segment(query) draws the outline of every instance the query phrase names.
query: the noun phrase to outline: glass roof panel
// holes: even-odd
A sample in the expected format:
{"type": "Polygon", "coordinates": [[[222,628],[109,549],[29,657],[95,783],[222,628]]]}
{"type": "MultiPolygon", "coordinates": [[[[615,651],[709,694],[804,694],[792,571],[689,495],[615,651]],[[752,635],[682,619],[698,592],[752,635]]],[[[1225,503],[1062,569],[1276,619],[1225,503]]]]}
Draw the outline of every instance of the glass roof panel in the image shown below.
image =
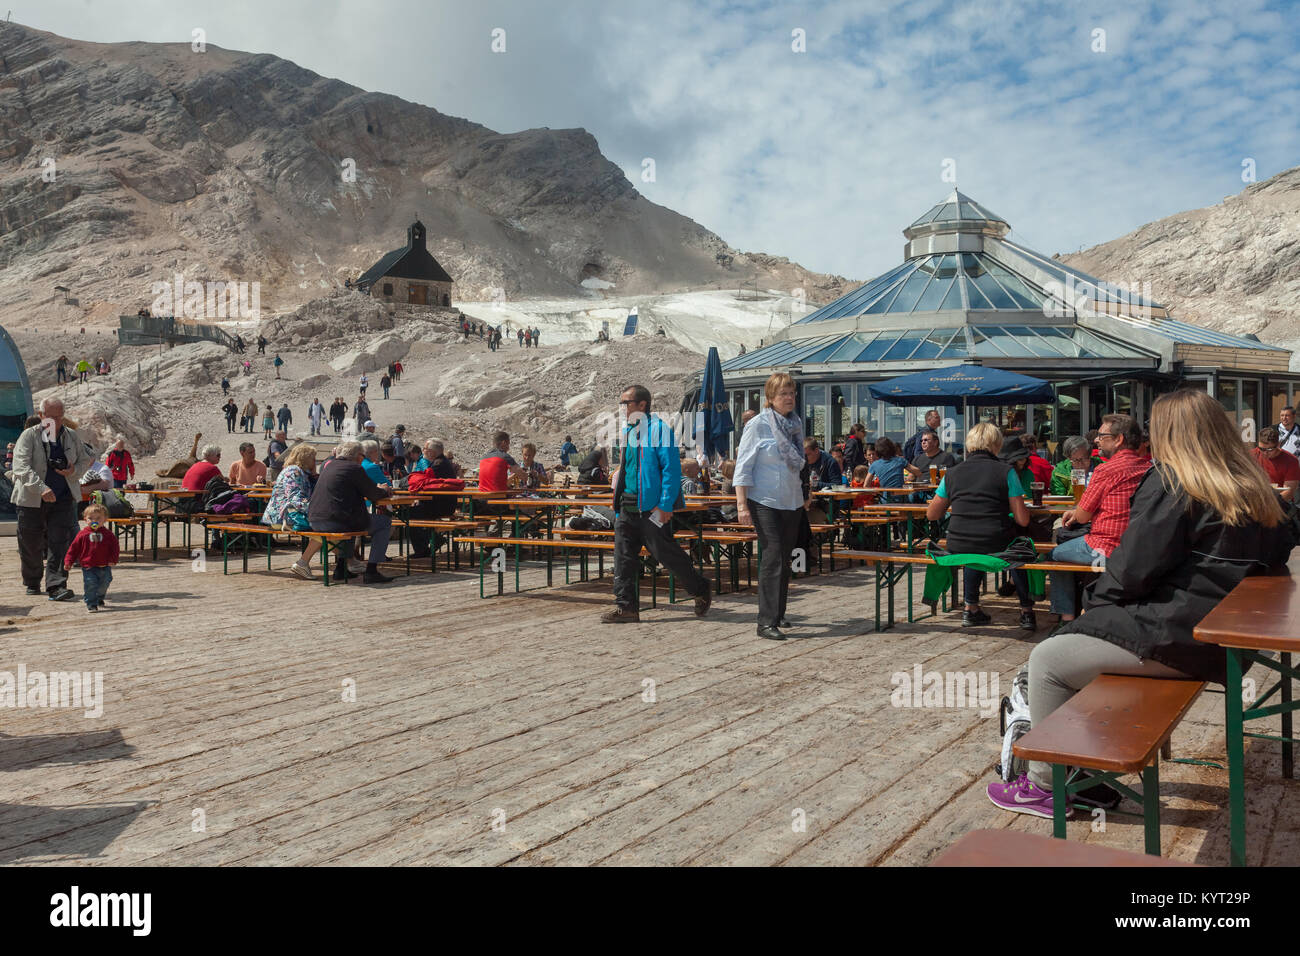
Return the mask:
{"type": "Polygon", "coordinates": [[[852,335],[851,336],[838,337],[832,342],[805,354],[799,356],[795,361],[802,362],[816,362],[818,363],[826,361],[827,357],[843,345],[846,339],[851,339],[852,335]]]}
{"type": "MultiPolygon", "coordinates": [[[[1002,335],[1014,342],[1016,348],[1022,348],[1031,355],[1044,358],[1061,358],[1061,353],[1044,340],[1035,334],[1029,327],[1021,326],[998,327],[1002,335]]],[[[1011,349],[1004,344],[1002,337],[995,339],[999,347],[1010,353],[1011,349]]],[[[996,334],[992,329],[990,334],[996,334]]]]}
{"type": "Polygon", "coordinates": [[[829,362],[853,361],[866,345],[876,337],[879,333],[871,332],[866,334],[861,333],[850,336],[847,340],[840,344],[824,361],[829,362]]]}
{"type": "Polygon", "coordinates": [[[937,274],[922,294],[913,310],[915,312],[933,311],[937,309],[944,296],[955,280],[948,278],[943,278],[937,274]]]}
{"type": "Polygon", "coordinates": [[[940,359],[949,359],[953,358],[964,359],[968,357],[968,353],[966,333],[966,327],[961,327],[955,330],[956,334],[936,357],[940,359]]]}
{"type": "Polygon", "coordinates": [[[1045,298],[1033,290],[1015,274],[994,260],[986,258],[984,262],[988,269],[1022,308],[1041,308],[1045,298]]]}
{"type": "Polygon", "coordinates": [[[963,309],[961,293],[961,280],[954,280],[949,289],[942,302],[938,307],[938,311],[951,310],[959,310],[963,309]]]}
{"type": "Polygon", "coordinates": [[[993,326],[972,327],[977,342],[974,354],[978,357],[997,357],[1001,356],[1022,357],[1041,357],[1039,353],[1030,348],[1027,344],[1001,327],[993,326]]]}
{"type": "Polygon", "coordinates": [[[954,337],[954,333],[960,333],[962,329],[942,328],[930,331],[922,340],[917,348],[910,357],[912,361],[934,359],[942,352],[945,345],[954,337]]]}
{"type": "Polygon", "coordinates": [[[908,332],[910,333],[903,336],[881,357],[881,361],[900,361],[908,359],[922,341],[925,336],[908,332]]]}
{"type": "Polygon", "coordinates": [[[879,337],[868,345],[854,360],[860,362],[867,361],[877,361],[904,332],[889,330],[881,333],[879,337]]]}
{"type": "Polygon", "coordinates": [[[963,219],[981,219],[985,218],[976,208],[971,202],[963,202],[959,205],[963,219]]]}
{"type": "Polygon", "coordinates": [[[979,309],[990,310],[994,308],[988,300],[979,290],[969,276],[963,276],[963,281],[966,291],[970,309],[979,309]]]}
{"type": "Polygon", "coordinates": [[[982,271],[971,279],[979,289],[992,304],[994,309],[1015,309],[1019,307],[1010,296],[993,278],[988,272],[982,271]]]}
{"type": "Polygon", "coordinates": [[[949,202],[943,205],[934,221],[938,222],[956,220],[958,216],[957,204],[949,202]]]}
{"type": "Polygon", "coordinates": [[[887,307],[887,311],[892,313],[905,312],[910,312],[921,294],[926,284],[931,280],[934,270],[934,260],[939,257],[932,257],[919,265],[917,270],[906,280],[893,300],[887,307]]]}

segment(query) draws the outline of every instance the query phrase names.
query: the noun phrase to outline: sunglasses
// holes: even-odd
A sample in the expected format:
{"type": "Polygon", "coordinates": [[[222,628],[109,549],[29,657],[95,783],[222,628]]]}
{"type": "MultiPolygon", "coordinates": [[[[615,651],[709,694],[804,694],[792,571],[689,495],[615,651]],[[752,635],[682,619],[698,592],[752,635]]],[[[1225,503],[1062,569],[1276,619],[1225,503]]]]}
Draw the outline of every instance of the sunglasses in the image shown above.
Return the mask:
{"type": "Polygon", "coordinates": [[[1279,445],[1266,446],[1260,445],[1258,447],[1260,451],[1264,452],[1266,454],[1271,454],[1279,450],[1279,445]]]}

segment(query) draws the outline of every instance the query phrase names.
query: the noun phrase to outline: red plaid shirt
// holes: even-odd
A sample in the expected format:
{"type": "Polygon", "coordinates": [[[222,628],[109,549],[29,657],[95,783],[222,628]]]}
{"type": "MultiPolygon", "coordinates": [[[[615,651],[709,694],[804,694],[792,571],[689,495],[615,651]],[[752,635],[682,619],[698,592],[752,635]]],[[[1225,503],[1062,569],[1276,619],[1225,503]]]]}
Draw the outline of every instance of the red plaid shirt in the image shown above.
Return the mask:
{"type": "Polygon", "coordinates": [[[1123,448],[1094,469],[1078,506],[1092,514],[1090,533],[1085,536],[1086,544],[1109,557],[1118,544],[1130,521],[1130,503],[1139,483],[1151,465],[1151,460],[1139,457],[1134,450],[1123,448]]]}

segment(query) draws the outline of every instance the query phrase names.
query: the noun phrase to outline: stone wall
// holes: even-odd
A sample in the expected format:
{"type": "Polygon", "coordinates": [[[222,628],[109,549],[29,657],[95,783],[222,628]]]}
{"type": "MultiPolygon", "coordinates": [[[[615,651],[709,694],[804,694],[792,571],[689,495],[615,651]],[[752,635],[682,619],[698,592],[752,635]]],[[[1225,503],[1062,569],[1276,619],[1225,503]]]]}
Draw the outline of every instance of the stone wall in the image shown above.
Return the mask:
{"type": "Polygon", "coordinates": [[[427,287],[428,306],[442,306],[444,294],[450,299],[452,283],[408,279],[386,276],[375,281],[369,291],[373,298],[380,301],[403,305],[408,305],[408,287],[412,285],[422,285],[427,287]],[[392,294],[384,295],[384,289],[389,283],[392,287],[392,294]]]}

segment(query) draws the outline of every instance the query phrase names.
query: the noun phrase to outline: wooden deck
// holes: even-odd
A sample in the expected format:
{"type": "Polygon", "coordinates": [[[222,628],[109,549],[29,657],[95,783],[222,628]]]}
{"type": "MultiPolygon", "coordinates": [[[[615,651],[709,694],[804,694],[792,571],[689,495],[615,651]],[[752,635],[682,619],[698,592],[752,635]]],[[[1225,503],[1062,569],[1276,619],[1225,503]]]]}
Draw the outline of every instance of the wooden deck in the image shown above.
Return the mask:
{"type": "MultiPolygon", "coordinates": [[[[479,600],[476,574],[418,574],[382,588],[322,587],[276,571],[221,577],[219,560],[199,573],[185,560],[119,565],[104,613],[22,596],[14,550],[5,548],[0,669],[103,671],[105,703],[98,719],[67,710],[0,708],[0,862],[114,864],[924,864],[970,829],[1006,827],[1049,834],[1050,821],[1000,812],[984,796],[998,753],[997,721],[972,708],[900,708],[891,705],[894,672],[993,671],[1004,694],[1031,650],[1005,602],[991,602],[997,627],[963,631],[952,613],[917,625],[904,624],[874,635],[870,571],[858,569],[796,581],[790,611],[815,636],[776,644],[755,637],[753,592],[717,598],[707,620],[696,620],[689,603],[644,612],[640,625],[602,626],[595,618],[610,603],[609,582],[479,600]],[[355,681],[356,702],[342,700],[347,680],[355,681]]],[[[1227,863],[1226,770],[1169,763],[1162,767],[1165,855],[1213,865],[1227,863]]],[[[1247,752],[1250,863],[1300,864],[1300,783],[1281,780],[1278,745],[1252,740],[1247,752]]],[[[1223,761],[1222,696],[1206,693],[1173,737],[1175,756],[1223,761]]],[[[1070,839],[1141,851],[1141,819],[1111,814],[1101,832],[1088,817],[1070,823],[1070,839]]]]}

